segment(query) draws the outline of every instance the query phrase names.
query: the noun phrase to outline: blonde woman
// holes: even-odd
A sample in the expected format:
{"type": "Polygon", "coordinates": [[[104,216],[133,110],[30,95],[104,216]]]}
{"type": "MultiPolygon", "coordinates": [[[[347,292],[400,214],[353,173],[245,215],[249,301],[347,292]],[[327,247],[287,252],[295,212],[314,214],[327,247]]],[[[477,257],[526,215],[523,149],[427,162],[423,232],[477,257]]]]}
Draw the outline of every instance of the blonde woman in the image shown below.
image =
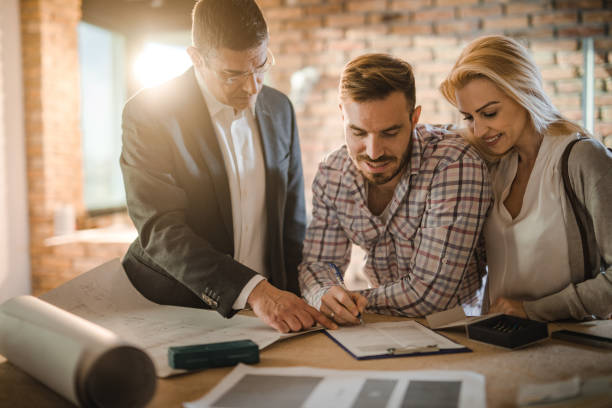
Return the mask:
{"type": "Polygon", "coordinates": [[[580,320],[593,316],[607,319],[612,312],[612,174],[612,155],[601,143],[590,137],[572,145],[567,162],[570,184],[577,197],[577,212],[573,209],[565,189],[561,169],[563,152],[573,139],[589,136],[587,132],[561,115],[544,92],[540,73],[526,49],[515,40],[502,36],[487,36],[479,38],[468,44],[440,88],[443,95],[463,116],[469,131],[466,136],[490,163],[492,188],[495,200],[484,227],[488,268],[488,280],[483,312],[498,312],[545,321],[571,318],[580,320]],[[585,224],[585,243],[583,247],[576,216],[585,224]]]}

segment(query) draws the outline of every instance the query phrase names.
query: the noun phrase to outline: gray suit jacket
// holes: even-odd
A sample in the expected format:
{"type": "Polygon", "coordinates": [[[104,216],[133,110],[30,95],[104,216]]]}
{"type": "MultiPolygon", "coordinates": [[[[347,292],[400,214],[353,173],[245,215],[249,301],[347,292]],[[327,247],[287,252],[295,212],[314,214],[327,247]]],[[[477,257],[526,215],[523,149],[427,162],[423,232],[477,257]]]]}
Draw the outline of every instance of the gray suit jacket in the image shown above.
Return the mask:
{"type": "MultiPolygon", "coordinates": [[[[612,314],[612,180],[612,153],[594,138],[588,138],[576,144],[571,151],[568,162],[568,171],[572,187],[581,205],[578,215],[587,229],[587,240],[590,250],[592,271],[584,271],[582,242],[575,216],[567,195],[561,204],[568,241],[568,251],[572,283],[562,290],[558,292],[533,301],[524,301],[523,306],[528,317],[535,320],[550,321],[565,319],[583,320],[592,316],[605,319],[612,314]]],[[[561,161],[558,166],[561,175],[561,161]]]]}
{"type": "MultiPolygon", "coordinates": [[[[158,303],[214,309],[227,318],[233,315],[232,305],[244,286],[256,272],[233,260],[234,248],[230,192],[223,159],[205,102],[192,69],[161,86],[141,91],[128,101],[123,111],[123,146],[120,161],[127,197],[128,211],[139,233],[122,262],[132,283],[144,296],[158,303]]],[[[276,287],[298,293],[297,267],[300,262],[305,228],[304,189],[298,133],[293,108],[287,96],[265,85],[258,97],[255,109],[265,160],[266,205],[268,222],[267,262],[268,280],[276,287]]]]}

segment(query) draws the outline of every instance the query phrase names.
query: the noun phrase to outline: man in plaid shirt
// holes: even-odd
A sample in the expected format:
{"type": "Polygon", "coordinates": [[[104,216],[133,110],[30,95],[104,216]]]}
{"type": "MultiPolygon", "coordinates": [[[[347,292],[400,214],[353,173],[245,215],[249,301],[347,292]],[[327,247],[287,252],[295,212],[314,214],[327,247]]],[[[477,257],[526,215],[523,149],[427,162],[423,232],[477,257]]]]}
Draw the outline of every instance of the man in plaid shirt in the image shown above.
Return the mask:
{"type": "Polygon", "coordinates": [[[484,275],[484,263],[473,256],[491,199],[487,168],[474,149],[459,136],[443,128],[417,124],[422,108],[415,105],[415,85],[411,66],[404,61],[384,54],[367,54],[347,63],[340,80],[340,101],[346,144],[326,157],[319,166],[313,185],[313,216],[306,233],[302,262],[299,267],[299,281],[302,294],[310,304],[340,324],[357,324],[362,311],[408,316],[422,316],[472,301],[484,275]],[[368,253],[364,273],[369,281],[369,290],[347,291],[338,275],[344,273],[349,263],[352,243],[358,245],[368,253]]]}

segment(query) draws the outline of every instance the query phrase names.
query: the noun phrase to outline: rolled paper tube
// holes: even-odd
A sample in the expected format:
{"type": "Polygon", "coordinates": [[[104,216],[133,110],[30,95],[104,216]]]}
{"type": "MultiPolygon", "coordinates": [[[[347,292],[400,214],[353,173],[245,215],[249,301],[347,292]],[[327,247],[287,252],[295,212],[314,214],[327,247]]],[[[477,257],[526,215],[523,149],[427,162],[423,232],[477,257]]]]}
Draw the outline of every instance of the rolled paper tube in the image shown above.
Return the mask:
{"type": "Polygon", "coordinates": [[[110,331],[32,296],[19,296],[4,302],[0,307],[0,353],[10,362],[77,405],[85,407],[144,407],[153,397],[156,386],[155,368],[149,355],[142,350],[122,340],[110,331]]]}

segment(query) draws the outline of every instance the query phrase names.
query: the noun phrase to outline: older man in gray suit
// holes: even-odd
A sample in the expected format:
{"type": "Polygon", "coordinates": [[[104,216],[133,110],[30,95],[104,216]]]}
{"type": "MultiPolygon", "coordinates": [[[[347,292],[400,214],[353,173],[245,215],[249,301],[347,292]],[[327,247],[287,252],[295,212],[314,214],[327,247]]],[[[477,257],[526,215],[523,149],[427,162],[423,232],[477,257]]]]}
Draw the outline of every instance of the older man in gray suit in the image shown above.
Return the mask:
{"type": "Polygon", "coordinates": [[[286,95],[263,85],[263,75],[275,62],[268,48],[267,26],[259,8],[253,0],[200,0],[193,9],[192,46],[187,49],[194,66],[182,75],[157,87],[141,91],[126,103],[123,115],[123,148],[120,162],[124,178],[129,213],[140,234],[123,259],[124,268],[135,287],[148,298],[158,303],[194,307],[211,308],[228,318],[248,305],[266,323],[282,332],[299,331],[318,322],[332,329],[336,325],[298,297],[297,272],[305,229],[305,212],[300,148],[294,112],[286,95]]]}

